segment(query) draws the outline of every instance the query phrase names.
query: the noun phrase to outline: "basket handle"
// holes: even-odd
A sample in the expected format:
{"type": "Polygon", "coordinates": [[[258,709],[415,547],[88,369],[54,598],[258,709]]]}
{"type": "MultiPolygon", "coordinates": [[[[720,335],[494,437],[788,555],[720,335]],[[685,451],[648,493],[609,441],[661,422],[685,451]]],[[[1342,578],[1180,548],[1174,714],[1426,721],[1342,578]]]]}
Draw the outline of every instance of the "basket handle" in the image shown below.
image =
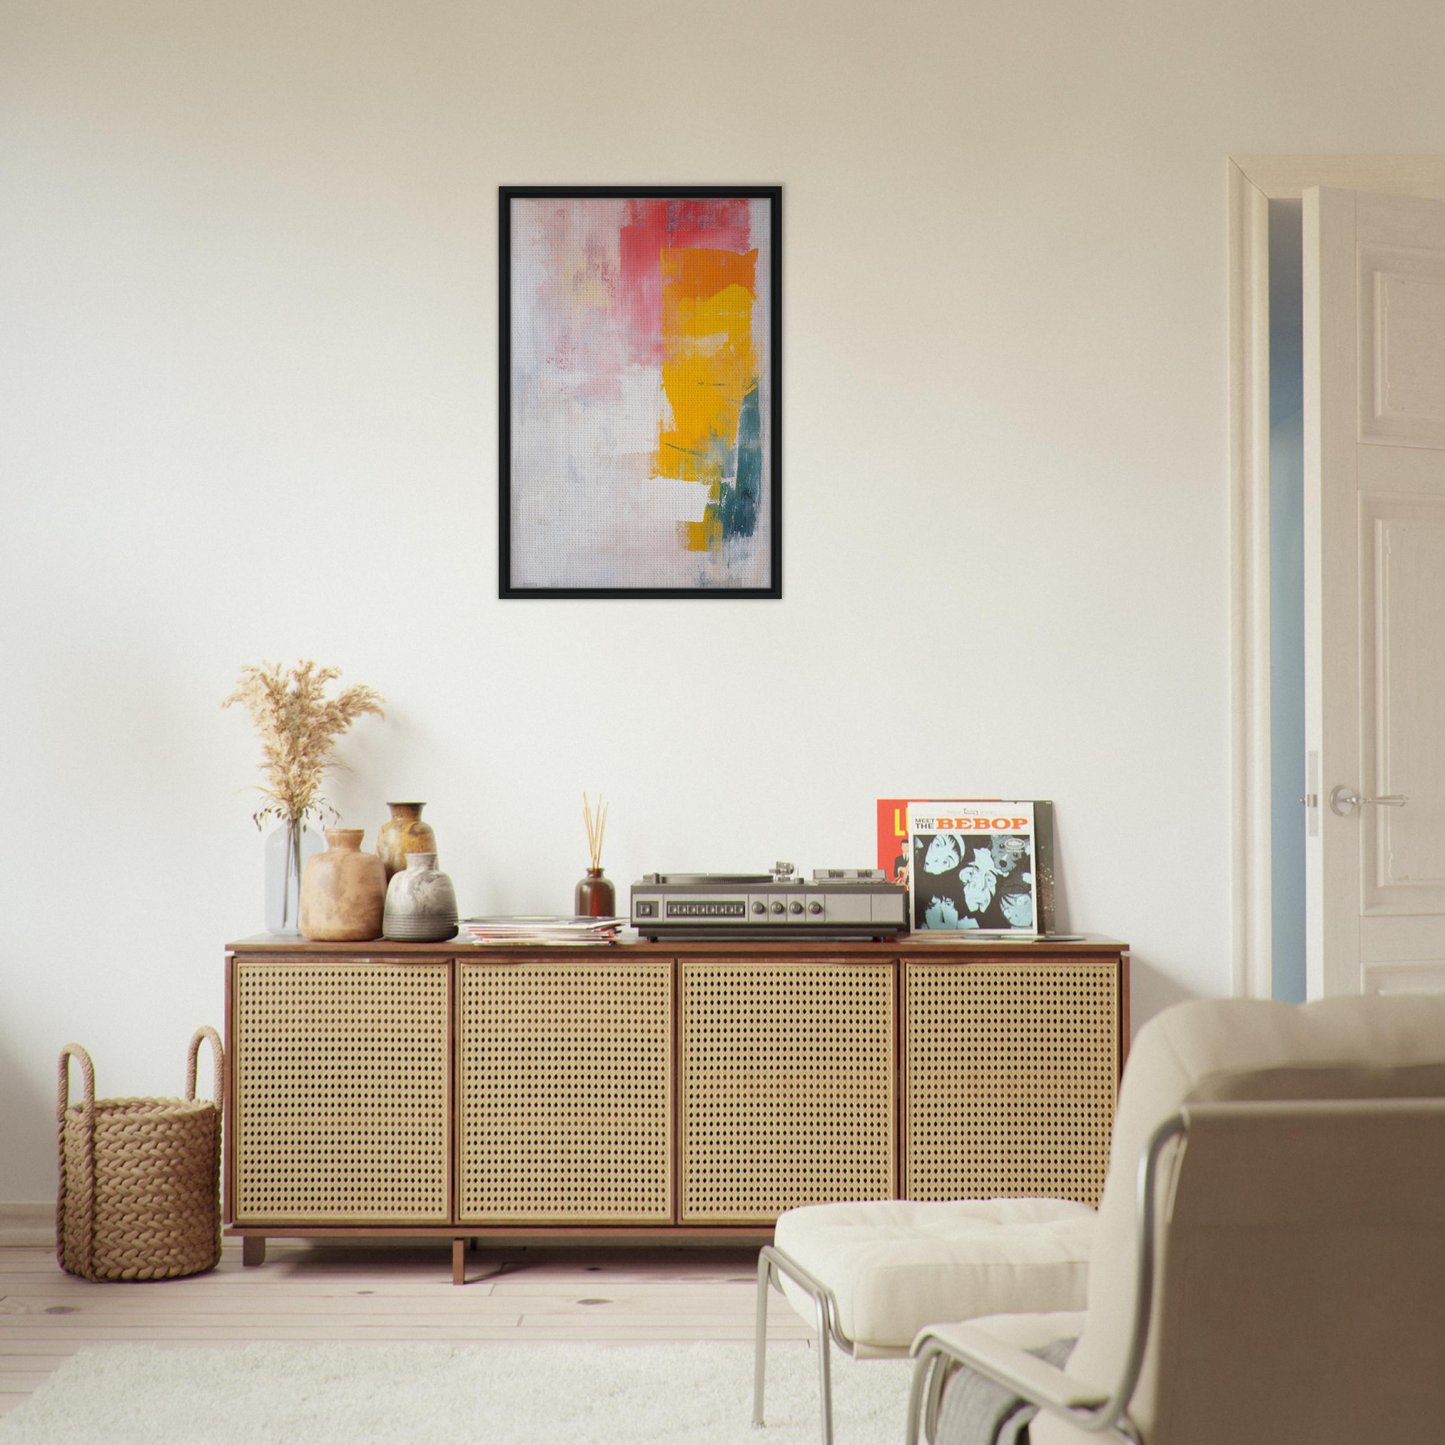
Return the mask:
{"type": "Polygon", "coordinates": [[[93,1062],[87,1051],[79,1044],[71,1043],[63,1047],[59,1060],[57,1123],[59,1164],[56,1216],[57,1259],[65,1269],[93,1278],[95,1251],[94,1197],[95,1086],[93,1062]],[[82,1065],[84,1098],[80,1116],[83,1132],[82,1151],[78,1160],[79,1178],[72,1182],[68,1165],[69,1153],[66,1147],[67,1117],[69,1106],[69,1060],[76,1057],[82,1065]],[[73,1268],[67,1261],[67,1240],[71,1240],[84,1251],[73,1268]],[[71,1230],[66,1228],[67,1216],[73,1207],[77,1222],[71,1230]],[[73,1187],[75,1195],[73,1206],[68,1199],[73,1187]]]}
{"type": "Polygon", "coordinates": [[[59,1059],[58,1098],[57,1119],[62,1126],[69,1106],[69,1058],[74,1057],[80,1061],[82,1068],[84,1095],[83,1115],[89,1127],[93,1120],[95,1101],[95,1086],[93,1062],[87,1051],[78,1043],[69,1043],[63,1047],[59,1059]]]}
{"type": "Polygon", "coordinates": [[[224,1052],[222,1042],[217,1032],[211,1026],[202,1026],[196,1032],[189,1043],[185,1095],[186,1101],[195,1101],[196,1095],[199,1047],[203,1039],[208,1039],[212,1047],[214,1070],[213,1098],[218,1108],[224,1106],[225,1088],[224,1052]]]}

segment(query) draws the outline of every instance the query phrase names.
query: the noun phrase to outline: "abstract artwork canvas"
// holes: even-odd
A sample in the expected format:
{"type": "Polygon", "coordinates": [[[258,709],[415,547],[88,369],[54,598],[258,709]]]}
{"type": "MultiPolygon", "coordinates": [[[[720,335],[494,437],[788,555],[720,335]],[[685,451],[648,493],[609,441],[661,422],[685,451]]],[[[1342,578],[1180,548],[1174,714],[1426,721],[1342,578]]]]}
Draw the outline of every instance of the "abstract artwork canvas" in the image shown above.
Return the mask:
{"type": "Polygon", "coordinates": [[[502,187],[500,197],[500,596],[781,597],[780,414],[780,186],[724,188],[502,187]]]}

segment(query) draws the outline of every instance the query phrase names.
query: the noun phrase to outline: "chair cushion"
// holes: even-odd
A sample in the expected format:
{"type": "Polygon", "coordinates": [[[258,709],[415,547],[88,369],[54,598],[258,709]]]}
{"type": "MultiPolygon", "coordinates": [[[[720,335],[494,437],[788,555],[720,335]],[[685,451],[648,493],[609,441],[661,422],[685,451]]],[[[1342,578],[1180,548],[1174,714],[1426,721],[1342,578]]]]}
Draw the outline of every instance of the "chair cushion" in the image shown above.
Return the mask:
{"type": "MultiPolygon", "coordinates": [[[[986,1315],[1082,1310],[1095,1213],[1088,1204],[1044,1197],[947,1202],[880,1201],[834,1203],[790,1209],[777,1219],[775,1246],[832,1289],[837,1300],[840,1326],[860,1354],[906,1354],[918,1330],[928,1324],[986,1315]]],[[[783,1278],[784,1293],[797,1312],[812,1323],[815,1309],[803,1289],[783,1278]]]]}

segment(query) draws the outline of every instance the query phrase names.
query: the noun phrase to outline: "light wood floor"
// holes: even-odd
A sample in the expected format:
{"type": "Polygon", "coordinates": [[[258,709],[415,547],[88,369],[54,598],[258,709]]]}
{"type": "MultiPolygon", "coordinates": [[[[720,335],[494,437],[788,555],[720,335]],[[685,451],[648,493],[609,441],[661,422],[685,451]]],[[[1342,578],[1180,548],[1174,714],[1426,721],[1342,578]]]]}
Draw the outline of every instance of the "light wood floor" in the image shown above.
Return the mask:
{"type": "MultiPolygon", "coordinates": [[[[73,1352],[104,1342],[152,1342],[164,1345],[234,1345],[257,1341],[387,1341],[588,1340],[639,1341],[752,1340],[757,1250],[659,1248],[640,1250],[522,1248],[471,1253],[464,1287],[451,1284],[450,1244],[312,1244],[270,1240],[264,1266],[242,1267],[239,1241],[227,1239],[218,1269],[186,1280],[95,1285],[59,1271],[52,1248],[0,1247],[0,1413],[15,1407],[73,1352]]],[[[806,1339],[809,1331],[775,1292],[769,1309],[770,1339],[806,1339]]]]}

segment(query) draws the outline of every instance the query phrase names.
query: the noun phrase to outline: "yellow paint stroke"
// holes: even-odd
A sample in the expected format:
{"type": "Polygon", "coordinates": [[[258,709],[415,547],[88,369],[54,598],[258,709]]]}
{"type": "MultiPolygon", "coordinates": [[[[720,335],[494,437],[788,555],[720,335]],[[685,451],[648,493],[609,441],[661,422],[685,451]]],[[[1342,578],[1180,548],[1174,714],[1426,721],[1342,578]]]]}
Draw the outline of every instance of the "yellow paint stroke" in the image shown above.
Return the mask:
{"type": "MultiPolygon", "coordinates": [[[[721,500],[724,467],[735,438],[741,404],[758,375],[751,331],[757,249],[744,254],[711,249],[665,249],[661,251],[663,343],[662,385],[671,410],[660,430],[654,475],[707,483],[709,502],[721,500]]],[[[709,507],[704,521],[681,524],[687,549],[704,552],[720,546],[722,527],[716,507],[709,507]]]]}

